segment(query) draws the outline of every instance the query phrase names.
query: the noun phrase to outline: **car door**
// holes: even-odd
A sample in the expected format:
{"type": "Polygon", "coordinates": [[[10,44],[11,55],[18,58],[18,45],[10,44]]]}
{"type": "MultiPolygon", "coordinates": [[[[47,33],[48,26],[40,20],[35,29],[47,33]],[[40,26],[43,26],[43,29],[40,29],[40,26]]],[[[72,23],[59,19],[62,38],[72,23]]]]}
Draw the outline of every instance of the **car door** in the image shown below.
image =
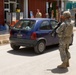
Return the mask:
{"type": "MultiPolygon", "coordinates": [[[[58,23],[56,20],[50,20],[50,24],[52,28],[52,31],[57,27],[58,23]]],[[[55,31],[55,34],[54,32],[52,36],[54,40],[53,41],[54,44],[58,44],[59,40],[57,33],[55,31]]]]}
{"type": "Polygon", "coordinates": [[[52,45],[53,43],[54,38],[53,38],[51,34],[50,34],[52,30],[52,28],[49,21],[47,20],[44,21],[43,20],[39,28],[39,33],[38,31],[39,34],[37,35],[41,36],[39,37],[45,39],[46,41],[46,45],[52,45]]]}

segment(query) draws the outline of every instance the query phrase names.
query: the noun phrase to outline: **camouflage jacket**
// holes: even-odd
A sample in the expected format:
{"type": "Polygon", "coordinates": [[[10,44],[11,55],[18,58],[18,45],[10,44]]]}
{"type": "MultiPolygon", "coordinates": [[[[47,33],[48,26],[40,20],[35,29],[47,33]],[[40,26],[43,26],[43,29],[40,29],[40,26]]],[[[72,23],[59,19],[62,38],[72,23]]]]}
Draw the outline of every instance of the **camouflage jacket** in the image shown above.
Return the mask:
{"type": "Polygon", "coordinates": [[[73,24],[71,20],[67,20],[63,22],[62,23],[57,29],[56,32],[58,33],[58,37],[71,37],[71,36],[73,33],[73,24]]]}

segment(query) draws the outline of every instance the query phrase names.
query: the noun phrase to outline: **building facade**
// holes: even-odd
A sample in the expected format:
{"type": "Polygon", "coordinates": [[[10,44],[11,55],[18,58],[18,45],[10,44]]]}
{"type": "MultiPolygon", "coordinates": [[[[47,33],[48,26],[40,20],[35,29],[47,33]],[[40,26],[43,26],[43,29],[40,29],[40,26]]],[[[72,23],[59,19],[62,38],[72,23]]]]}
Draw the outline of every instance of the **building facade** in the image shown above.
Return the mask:
{"type": "Polygon", "coordinates": [[[9,13],[16,12],[16,10],[17,6],[20,10],[20,12],[23,12],[23,16],[24,18],[28,18],[29,17],[30,19],[30,11],[32,11],[35,18],[36,11],[37,9],[41,9],[40,10],[42,14],[43,19],[45,16],[46,18],[46,13],[48,13],[49,9],[48,9],[51,5],[51,3],[54,8],[55,6],[54,10],[55,8],[58,9],[56,8],[61,7],[61,1],[59,0],[0,0],[0,26],[2,24],[3,26],[6,22],[7,16],[8,11],[9,13]],[[55,4],[54,5],[54,3],[55,3],[55,4]]]}

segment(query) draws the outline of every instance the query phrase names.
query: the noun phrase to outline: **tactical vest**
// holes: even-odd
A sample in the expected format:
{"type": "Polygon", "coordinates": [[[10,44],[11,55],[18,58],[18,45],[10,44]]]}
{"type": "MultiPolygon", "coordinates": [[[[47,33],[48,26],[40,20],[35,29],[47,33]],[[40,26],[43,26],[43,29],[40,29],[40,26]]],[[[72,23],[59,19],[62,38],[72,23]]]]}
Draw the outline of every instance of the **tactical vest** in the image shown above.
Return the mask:
{"type": "Polygon", "coordinates": [[[73,26],[71,22],[70,23],[68,26],[65,22],[65,25],[63,33],[63,37],[71,37],[73,33],[73,26]]]}

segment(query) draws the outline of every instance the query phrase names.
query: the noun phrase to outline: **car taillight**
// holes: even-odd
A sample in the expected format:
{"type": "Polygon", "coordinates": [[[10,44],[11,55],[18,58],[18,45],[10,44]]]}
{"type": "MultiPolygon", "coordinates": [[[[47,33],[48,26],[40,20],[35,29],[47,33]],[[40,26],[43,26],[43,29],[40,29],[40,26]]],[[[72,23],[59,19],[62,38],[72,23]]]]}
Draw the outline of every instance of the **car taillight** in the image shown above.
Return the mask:
{"type": "Polygon", "coordinates": [[[10,34],[11,37],[13,35],[13,31],[11,29],[10,34]]]}
{"type": "Polygon", "coordinates": [[[31,36],[31,39],[35,40],[37,37],[37,35],[34,31],[31,36]]]}

